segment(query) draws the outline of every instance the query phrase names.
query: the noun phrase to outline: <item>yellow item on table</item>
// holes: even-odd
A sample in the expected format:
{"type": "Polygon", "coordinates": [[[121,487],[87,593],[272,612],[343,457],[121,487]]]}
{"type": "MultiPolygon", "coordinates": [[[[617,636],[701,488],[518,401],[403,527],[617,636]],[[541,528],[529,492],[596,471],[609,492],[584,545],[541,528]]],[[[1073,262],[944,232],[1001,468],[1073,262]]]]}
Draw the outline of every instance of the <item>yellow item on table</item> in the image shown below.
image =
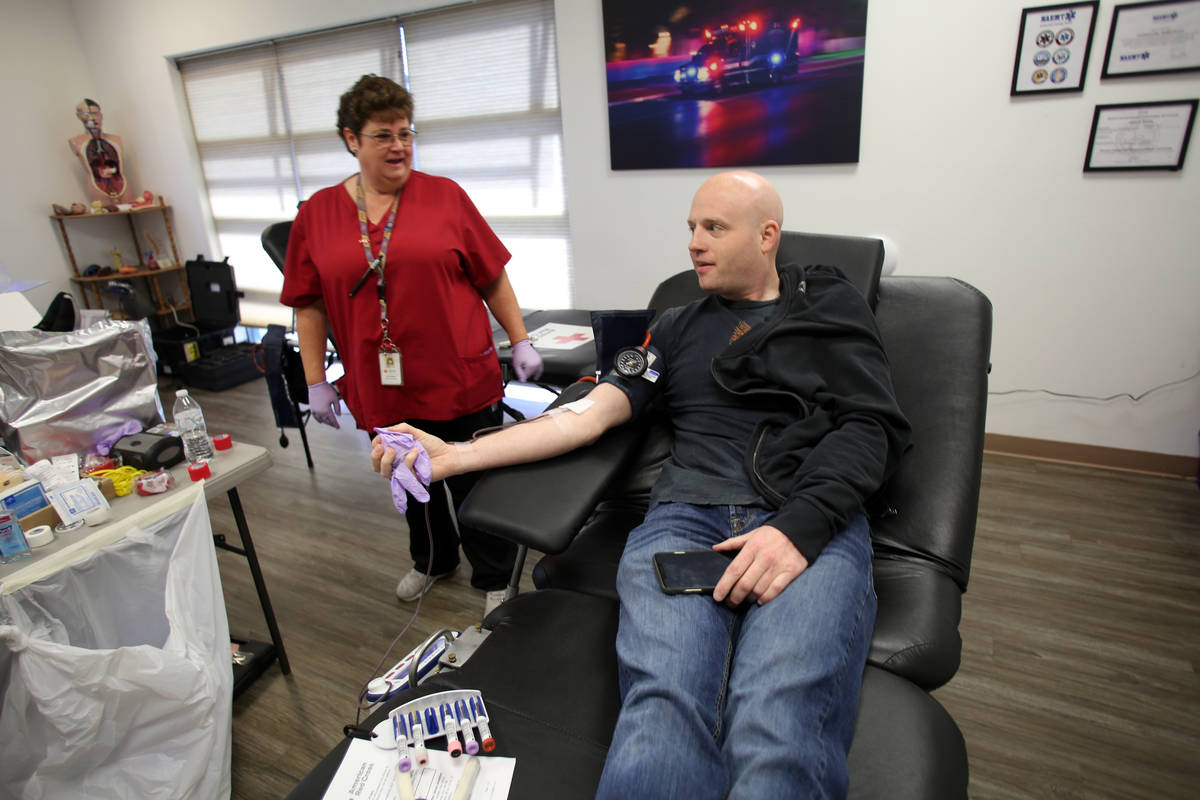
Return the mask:
{"type": "Polygon", "coordinates": [[[131,466],[124,466],[113,469],[94,470],[90,475],[97,477],[109,477],[113,482],[117,497],[128,495],[133,491],[136,479],[140,475],[148,471],[131,466]]]}

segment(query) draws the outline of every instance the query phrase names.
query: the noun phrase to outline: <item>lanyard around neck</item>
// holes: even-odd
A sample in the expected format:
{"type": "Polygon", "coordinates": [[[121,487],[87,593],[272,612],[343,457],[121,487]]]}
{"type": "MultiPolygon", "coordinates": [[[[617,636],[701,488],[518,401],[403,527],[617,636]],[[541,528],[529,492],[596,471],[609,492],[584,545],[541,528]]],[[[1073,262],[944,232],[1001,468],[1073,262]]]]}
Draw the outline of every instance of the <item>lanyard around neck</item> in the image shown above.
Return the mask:
{"type": "Polygon", "coordinates": [[[402,190],[397,190],[392,202],[378,255],[372,253],[368,228],[368,217],[365,196],[360,173],[356,178],[356,201],[361,239],[368,268],[350,292],[351,297],[360,289],[372,271],[378,274],[377,291],[380,307],[383,348],[390,350],[396,349],[389,336],[389,323],[387,311],[385,266],[389,244],[398,209],[398,202],[402,190]]]}
{"type": "MultiPolygon", "coordinates": [[[[356,191],[355,195],[361,239],[369,271],[373,270],[379,273],[382,283],[387,253],[398,209],[398,201],[402,190],[397,190],[393,199],[385,227],[380,250],[378,256],[372,253],[368,228],[368,217],[365,197],[360,174],[356,178],[356,191]]],[[[350,294],[356,292],[361,286],[363,281],[361,279],[350,294]]]]}

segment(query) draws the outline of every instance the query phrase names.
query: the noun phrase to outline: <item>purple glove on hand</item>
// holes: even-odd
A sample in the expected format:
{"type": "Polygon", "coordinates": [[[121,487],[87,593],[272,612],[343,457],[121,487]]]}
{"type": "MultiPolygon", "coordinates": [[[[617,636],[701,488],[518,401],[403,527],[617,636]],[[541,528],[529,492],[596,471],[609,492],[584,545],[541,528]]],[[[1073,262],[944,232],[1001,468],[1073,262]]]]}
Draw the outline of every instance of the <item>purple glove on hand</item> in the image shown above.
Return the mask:
{"type": "Polygon", "coordinates": [[[337,418],[341,411],[341,401],[335,389],[327,382],[323,381],[316,384],[308,386],[309,400],[308,404],[314,418],[320,423],[340,429],[340,425],[337,418]]]}
{"type": "Polygon", "coordinates": [[[512,365],[518,381],[537,381],[543,373],[543,360],[527,338],[518,342],[513,346],[512,359],[512,365]]]}
{"type": "Polygon", "coordinates": [[[401,514],[405,513],[407,508],[407,493],[411,493],[414,499],[421,503],[427,503],[431,497],[425,487],[429,485],[432,475],[431,461],[426,451],[410,434],[399,433],[376,427],[380,444],[385,450],[390,448],[396,455],[393,464],[391,484],[394,505],[401,514]],[[418,452],[412,472],[402,463],[404,456],[415,448],[418,452]]]}

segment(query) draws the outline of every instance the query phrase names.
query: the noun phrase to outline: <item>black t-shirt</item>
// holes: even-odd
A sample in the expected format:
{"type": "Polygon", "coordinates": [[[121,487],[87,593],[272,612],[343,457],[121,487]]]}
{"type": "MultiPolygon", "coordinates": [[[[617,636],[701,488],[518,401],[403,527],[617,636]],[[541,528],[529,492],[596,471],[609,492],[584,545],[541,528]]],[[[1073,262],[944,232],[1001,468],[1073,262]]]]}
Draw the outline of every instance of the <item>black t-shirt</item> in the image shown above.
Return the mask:
{"type": "Polygon", "coordinates": [[[723,390],[711,375],[710,362],[715,355],[768,317],[779,301],[717,301],[681,323],[679,309],[668,309],[652,327],[650,349],[656,357],[651,367],[660,376],[653,383],[644,377],[626,378],[610,373],[602,379],[619,387],[629,396],[635,416],[643,412],[660,393],[666,402],[669,418],[675,430],[671,456],[652,490],[651,505],[667,502],[685,502],[697,505],[765,505],[746,473],[744,459],[752,434],[767,411],[723,390]]]}

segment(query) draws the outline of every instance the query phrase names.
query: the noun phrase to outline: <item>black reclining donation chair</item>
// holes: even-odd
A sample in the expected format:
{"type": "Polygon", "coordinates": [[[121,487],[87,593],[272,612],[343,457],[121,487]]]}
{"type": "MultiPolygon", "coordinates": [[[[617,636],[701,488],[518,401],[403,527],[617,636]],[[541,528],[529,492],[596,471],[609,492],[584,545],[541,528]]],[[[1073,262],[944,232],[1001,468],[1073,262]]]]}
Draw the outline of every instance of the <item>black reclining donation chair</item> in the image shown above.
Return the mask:
{"type": "MultiPolygon", "coordinates": [[[[954,278],[879,275],[883,247],[878,240],[788,233],[781,249],[780,262],[837,264],[874,304],[900,404],[913,426],[913,443],[895,475],[870,503],[878,616],[866,669],[849,764],[851,798],[947,800],[967,797],[968,771],[965,742],[953,720],[929,692],[949,681],[959,666],[961,596],[967,585],[979,495],[992,306],[978,290],[954,278]]],[[[547,554],[534,568],[535,589],[501,604],[484,623],[492,631],[461,669],[444,670],[378,709],[364,724],[367,729],[384,719],[388,708],[427,694],[459,688],[483,691],[499,755],[517,758],[510,799],[589,798],[594,795],[619,708],[614,640],[618,621],[614,574],[626,533],[642,519],[650,487],[670,444],[669,425],[660,420],[637,420],[608,433],[590,447],[548,461],[490,471],[459,509],[462,521],[547,554]]],[[[348,746],[343,741],[292,792],[292,798],[320,798],[348,746]]],[[[694,275],[683,273],[663,282],[654,299],[661,307],[700,296],[694,275]]],[[[590,387],[576,383],[557,402],[570,402],[590,387]]]]}

